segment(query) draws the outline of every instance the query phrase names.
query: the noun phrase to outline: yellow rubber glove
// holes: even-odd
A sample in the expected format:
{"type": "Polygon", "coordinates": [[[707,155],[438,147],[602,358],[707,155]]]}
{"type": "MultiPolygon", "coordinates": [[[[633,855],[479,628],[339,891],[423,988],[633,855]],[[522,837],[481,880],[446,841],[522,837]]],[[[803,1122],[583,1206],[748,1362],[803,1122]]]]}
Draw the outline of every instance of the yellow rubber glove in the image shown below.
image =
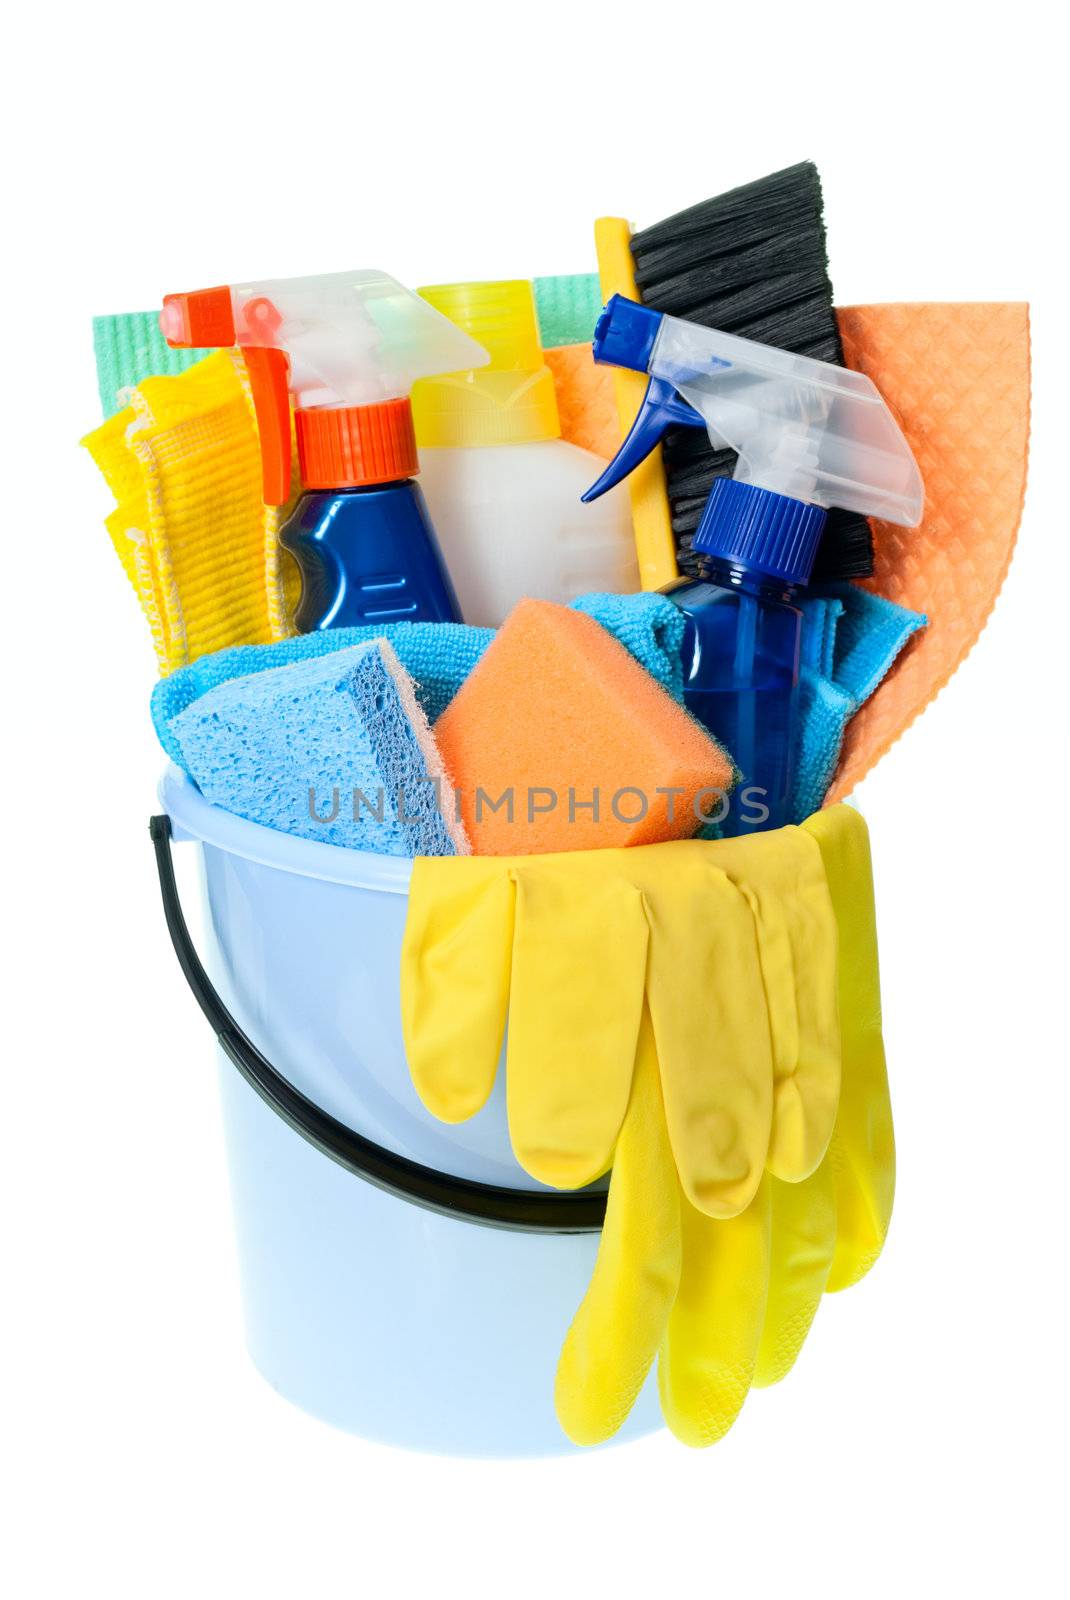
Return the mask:
{"type": "Polygon", "coordinates": [[[715,862],[747,898],[755,918],[773,1040],[774,1068],[774,1105],[772,1135],[766,1163],[771,1174],[795,1183],[814,1171],[827,1149],[839,1102],[841,1066],[837,1008],[836,925],[822,854],[810,835],[795,827],[719,843],[715,862]]]}
{"type": "Polygon", "coordinates": [[[508,1011],[508,1106],[514,1153],[527,1172],[554,1187],[581,1187],[607,1168],[628,1100],[644,982],[657,1046],[664,1103],[678,1171],[690,1202],[711,1216],[730,1217],[747,1207],[766,1167],[790,1179],[808,1175],[822,1155],[830,1133],[840,1075],[835,993],[835,925],[817,846],[801,829],[784,829],[756,841],[683,843],[542,857],[417,860],[414,867],[401,972],[405,1037],[414,1083],[430,1111],[449,1122],[475,1114],[491,1090],[508,1011]]]}
{"type": "MultiPolygon", "coordinates": [[[[683,1254],[678,1295],[669,1316],[659,1367],[659,1390],[665,1419],[676,1436],[693,1447],[714,1443],[732,1426],[750,1386],[768,1386],[785,1378],[802,1348],[823,1293],[853,1280],[875,1259],[888,1226],[894,1170],[891,1118],[879,1025],[879,997],[867,833],[861,817],[842,806],[835,815],[815,820],[841,938],[851,951],[840,970],[843,1064],[842,1107],[829,1151],[810,1176],[794,1184],[767,1176],[752,1206],[735,1218],[717,1221],[704,1217],[680,1197],[683,1254]],[[837,1196],[843,1210],[838,1231],[837,1196]]],[[[621,1349],[616,1324],[628,1311],[626,1296],[635,1265],[616,1241],[598,1260],[593,1284],[566,1339],[559,1371],[584,1374],[588,1395],[578,1396],[575,1378],[557,1391],[558,1415],[565,1433],[576,1442],[602,1442],[619,1426],[618,1411],[606,1398],[639,1391],[638,1360],[649,1357],[650,1337],[621,1349]]],[[[665,1138],[649,1122],[642,1143],[652,1152],[665,1151],[665,1138]]],[[[664,1294],[648,1294],[643,1306],[646,1319],[664,1314],[664,1294]]],[[[642,1242],[654,1258],[665,1254],[669,1241],[650,1238],[649,1226],[642,1242]]],[[[672,1189],[673,1175],[663,1152],[659,1188],[672,1189]]],[[[621,1182],[633,1184],[633,1162],[620,1171],[621,1182]]],[[[619,1170],[615,1164],[609,1199],[613,1205],[619,1170]]],[[[658,1107],[645,1103],[646,1116],[654,1120],[658,1107]]]]}
{"type": "Polygon", "coordinates": [[[836,1242],[837,1220],[834,1181],[830,1157],[826,1155],[814,1173],[796,1184],[770,1177],[770,1251],[768,1293],[753,1382],[757,1388],[780,1382],[792,1368],[806,1338],[827,1285],[836,1242]]]}
{"type": "Polygon", "coordinates": [[[650,1018],[644,1007],[629,1105],[616,1150],[604,1228],[591,1282],[564,1343],[557,1370],[555,1400],[558,1417],[567,1436],[578,1444],[597,1444],[613,1436],[628,1415],[657,1352],[680,1284],[682,1250],[680,1194],[667,1134],[650,1018]]]}
{"type": "Polygon", "coordinates": [[[659,1393],[666,1422],[678,1440],[697,1448],[717,1442],[733,1424],[751,1388],[759,1352],[767,1304],[771,1239],[770,1177],[765,1174],[756,1195],[745,1211],[727,1220],[712,1219],[684,1202],[681,1221],[683,1252],[679,1292],[670,1313],[658,1369],[659,1393]]]}
{"type": "Polygon", "coordinates": [[[511,1143],[518,1162],[534,1177],[553,1187],[574,1188],[590,1183],[610,1166],[628,1102],[636,1061],[648,955],[648,931],[641,895],[624,874],[629,851],[605,851],[529,858],[515,866],[516,899],[506,1071],[507,1101],[511,1143]]]}
{"type": "Polygon", "coordinates": [[[435,857],[415,860],[410,887],[401,969],[401,1013],[409,1067],[416,1090],[432,1115],[449,1124],[473,1117],[487,1101],[496,1076],[508,1011],[515,894],[507,859],[464,857],[466,870],[459,874],[448,871],[453,858],[435,857]]]}
{"type": "Polygon", "coordinates": [[[509,1121],[514,1153],[526,1170],[550,1185],[572,1187],[590,1181],[609,1166],[629,1095],[643,998],[646,989],[670,1139],[685,1190],[696,1204],[714,1215],[734,1215],[748,1204],[760,1181],[770,1141],[773,1075],[765,995],[752,913],[744,896],[712,863],[710,844],[694,843],[523,859],[511,865],[517,889],[507,1061],[509,1121]]]}
{"type": "Polygon", "coordinates": [[[869,833],[860,814],[841,804],[813,815],[802,826],[819,843],[839,930],[838,986],[843,1076],[839,1110],[829,1156],[836,1183],[837,1239],[828,1286],[833,1291],[848,1287],[865,1275],[880,1254],[889,1227],[895,1188],[895,1145],[881,1025],[881,1008],[869,833]]]}
{"type": "MultiPolygon", "coordinates": [[[[770,1206],[768,1244],[761,1204],[748,1208],[749,1234],[738,1228],[741,1218],[707,1227],[738,1231],[722,1245],[714,1232],[699,1282],[710,1287],[709,1319],[697,1313],[691,1318],[689,1348],[682,1354],[672,1338],[693,1270],[685,1211],[681,1296],[673,1312],[659,1372],[663,1409],[673,1433],[690,1444],[709,1443],[722,1436],[738,1411],[748,1370],[756,1387],[777,1383],[790,1371],[806,1337],[823,1293],[855,1283],[877,1259],[888,1229],[894,1191],[894,1142],[880,1019],[879,981],[870,854],[866,824],[856,812],[842,806],[814,815],[804,826],[819,845],[839,934],[838,991],[843,1083],[828,1153],[808,1178],[792,1183],[767,1178],[770,1206]],[[712,1288],[718,1266],[731,1251],[731,1287],[712,1288]],[[764,1292],[765,1301],[756,1360],[752,1360],[755,1317],[764,1292]]],[[[760,841],[733,841],[730,848],[741,857],[760,841]]],[[[717,857],[734,874],[725,847],[717,857]]],[[[700,1288],[686,1295],[691,1304],[700,1304],[700,1288]]],[[[815,987],[808,1000],[821,999],[815,987]]],[[[771,1006],[771,1017],[785,1017],[771,1006]]]]}
{"type": "Polygon", "coordinates": [[[713,1218],[730,1218],[748,1207],[759,1186],[770,1146],[774,1083],[770,1025],[755,920],[746,898],[716,865],[717,845],[695,841],[655,847],[634,864],[641,882],[650,935],[647,992],[658,1057],[668,1131],[682,1187],[690,1204],[713,1218]]]}
{"type": "Polygon", "coordinates": [[[525,1170],[558,1187],[576,1187],[613,1164],[607,1218],[592,1283],[564,1344],[556,1401],[562,1426],[576,1442],[599,1443],[619,1427],[661,1345],[659,1385],[668,1425],[689,1444],[710,1444],[730,1427],[751,1383],[774,1383],[791,1368],[824,1290],[853,1280],[880,1249],[890,1204],[890,1117],[881,1049],[866,825],[842,806],[807,825],[743,841],[680,844],[542,858],[417,861],[401,972],[406,1040],[415,1083],[428,1106],[449,1121],[475,1112],[491,1090],[508,1010],[507,1074],[512,1145],[525,1170]],[[823,1160],[839,1082],[843,1054],[843,1109],[823,1160]],[[836,1005],[836,932],[852,959],[840,963],[836,1005]],[[641,1006],[644,962],[649,1012],[641,1006]],[[735,1061],[726,1084],[718,1068],[735,1061]]]}

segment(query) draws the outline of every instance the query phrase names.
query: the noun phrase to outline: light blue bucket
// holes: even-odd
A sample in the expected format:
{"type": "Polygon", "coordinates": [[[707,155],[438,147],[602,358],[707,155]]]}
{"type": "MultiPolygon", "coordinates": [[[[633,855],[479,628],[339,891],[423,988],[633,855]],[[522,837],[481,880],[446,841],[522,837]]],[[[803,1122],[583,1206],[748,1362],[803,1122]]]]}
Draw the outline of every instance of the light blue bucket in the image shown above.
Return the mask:
{"type": "MultiPolygon", "coordinates": [[[[255,1091],[232,1063],[240,1057],[231,1044],[221,1063],[221,1086],[249,1352],[261,1373],[285,1398],[342,1429],[395,1446],[451,1455],[523,1457],[572,1453],[553,1409],[554,1370],[562,1341],[589,1280],[598,1244],[596,1233],[510,1231],[430,1209],[377,1187],[328,1157],[255,1091]]],[[[507,1189],[515,1207],[591,1205],[582,1196],[554,1200],[516,1164],[508,1139],[503,1078],[479,1116],[450,1128],[428,1115],[411,1086],[400,1029],[399,966],[411,868],[409,862],[297,839],[239,819],[208,804],[190,782],[172,767],[161,782],[160,796],[173,839],[199,842],[207,913],[207,968],[218,995],[253,1045],[310,1106],[389,1153],[447,1177],[507,1189]]],[[[662,1426],[655,1386],[648,1382],[616,1440],[632,1439],[662,1426]]],[[[162,883],[170,874],[167,840],[157,841],[162,883]]]]}

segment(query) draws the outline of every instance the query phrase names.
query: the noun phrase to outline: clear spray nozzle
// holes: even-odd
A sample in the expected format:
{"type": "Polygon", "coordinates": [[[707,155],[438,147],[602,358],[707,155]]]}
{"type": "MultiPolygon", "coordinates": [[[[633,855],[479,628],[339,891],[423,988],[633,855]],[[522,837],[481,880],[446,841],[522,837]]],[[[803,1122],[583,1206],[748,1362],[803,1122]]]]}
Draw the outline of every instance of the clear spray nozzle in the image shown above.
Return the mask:
{"type": "Polygon", "coordinates": [[[836,507],[911,527],[920,522],[925,498],[921,476],[909,445],[878,389],[866,375],[649,310],[616,296],[603,311],[594,339],[594,359],[649,372],[651,380],[644,406],[615,461],[588,494],[601,493],[633,469],[672,424],[705,427],[713,445],[737,452],[736,480],[822,508],[836,507]]]}
{"type": "Polygon", "coordinates": [[[260,434],[267,503],[282,503],[288,496],[290,455],[289,394],[300,410],[371,405],[408,396],[416,379],[485,365],[490,358],[482,347],[420,297],[380,270],[362,270],[309,277],[255,282],[166,296],[160,318],[161,329],[172,346],[199,348],[242,347],[249,371],[260,434]]]}

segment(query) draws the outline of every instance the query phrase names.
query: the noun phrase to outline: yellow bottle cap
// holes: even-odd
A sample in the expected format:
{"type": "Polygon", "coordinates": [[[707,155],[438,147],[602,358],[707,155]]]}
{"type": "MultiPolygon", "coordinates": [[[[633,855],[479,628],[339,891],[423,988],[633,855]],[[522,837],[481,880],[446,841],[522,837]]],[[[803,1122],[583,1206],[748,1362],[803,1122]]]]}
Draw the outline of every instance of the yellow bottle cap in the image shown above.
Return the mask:
{"type": "Polygon", "coordinates": [[[419,295],[489,351],[490,365],[479,369],[423,379],[414,384],[411,398],[418,446],[453,447],[535,442],[558,439],[561,431],[553,375],[544,363],[532,286],[526,279],[491,282],[438,285],[420,288],[419,295]]]}

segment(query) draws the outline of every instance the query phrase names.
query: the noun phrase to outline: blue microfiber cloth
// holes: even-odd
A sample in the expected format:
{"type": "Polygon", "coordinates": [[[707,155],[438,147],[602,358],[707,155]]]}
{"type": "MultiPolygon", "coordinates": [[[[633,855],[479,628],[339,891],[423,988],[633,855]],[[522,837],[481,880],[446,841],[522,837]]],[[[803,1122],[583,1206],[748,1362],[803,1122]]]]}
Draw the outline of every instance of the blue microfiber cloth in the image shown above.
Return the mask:
{"type": "MultiPolygon", "coordinates": [[[[233,679],[336,652],[373,639],[387,638],[414,681],[419,704],[431,724],[437,719],[491,642],[494,630],[458,624],[400,623],[317,632],[267,645],[237,647],[210,654],[160,680],[152,693],[151,711],[158,738],[170,759],[188,771],[171,722],[186,708],[215,687],[233,679]]],[[[625,596],[596,594],[583,597],[574,603],[614,633],[644,667],[679,700],[682,692],[679,650],[685,624],[679,609],[663,596],[648,594],[625,596]]]]}
{"type": "Polygon", "coordinates": [[[798,722],[798,745],[791,803],[792,822],[800,823],[822,806],[837,766],[847,723],[858,708],[857,702],[833,681],[818,674],[810,667],[802,666],[800,670],[798,722]]]}
{"type": "Polygon", "coordinates": [[[656,593],[640,593],[629,595],[594,593],[573,601],[573,608],[590,615],[617,638],[640,664],[678,701],[682,701],[683,685],[681,650],[687,621],[680,609],[664,596],[656,593]]]}
{"type": "Polygon", "coordinates": [[[827,593],[839,595],[843,602],[844,613],[837,631],[834,668],[835,681],[852,695],[859,706],[875,692],[909,638],[927,625],[927,616],[910,611],[855,584],[828,586],[827,593]]]}
{"type": "Polygon", "coordinates": [[[821,593],[800,598],[804,619],[800,674],[799,742],[792,805],[793,821],[799,822],[821,807],[835,774],[848,721],[880,684],[910,637],[926,625],[928,619],[851,583],[824,586],[821,593]]]}
{"type": "Polygon", "coordinates": [[[207,800],[258,824],[323,843],[405,857],[469,853],[463,826],[453,818],[451,804],[438,805],[447,778],[429,726],[416,701],[413,685],[388,642],[377,640],[220,682],[172,719],[171,729],[187,768],[207,800]]]}
{"type": "Polygon", "coordinates": [[[807,596],[798,603],[803,613],[803,622],[800,669],[808,668],[819,676],[832,679],[834,671],[835,647],[839,622],[844,612],[844,601],[832,596],[807,596]]]}

